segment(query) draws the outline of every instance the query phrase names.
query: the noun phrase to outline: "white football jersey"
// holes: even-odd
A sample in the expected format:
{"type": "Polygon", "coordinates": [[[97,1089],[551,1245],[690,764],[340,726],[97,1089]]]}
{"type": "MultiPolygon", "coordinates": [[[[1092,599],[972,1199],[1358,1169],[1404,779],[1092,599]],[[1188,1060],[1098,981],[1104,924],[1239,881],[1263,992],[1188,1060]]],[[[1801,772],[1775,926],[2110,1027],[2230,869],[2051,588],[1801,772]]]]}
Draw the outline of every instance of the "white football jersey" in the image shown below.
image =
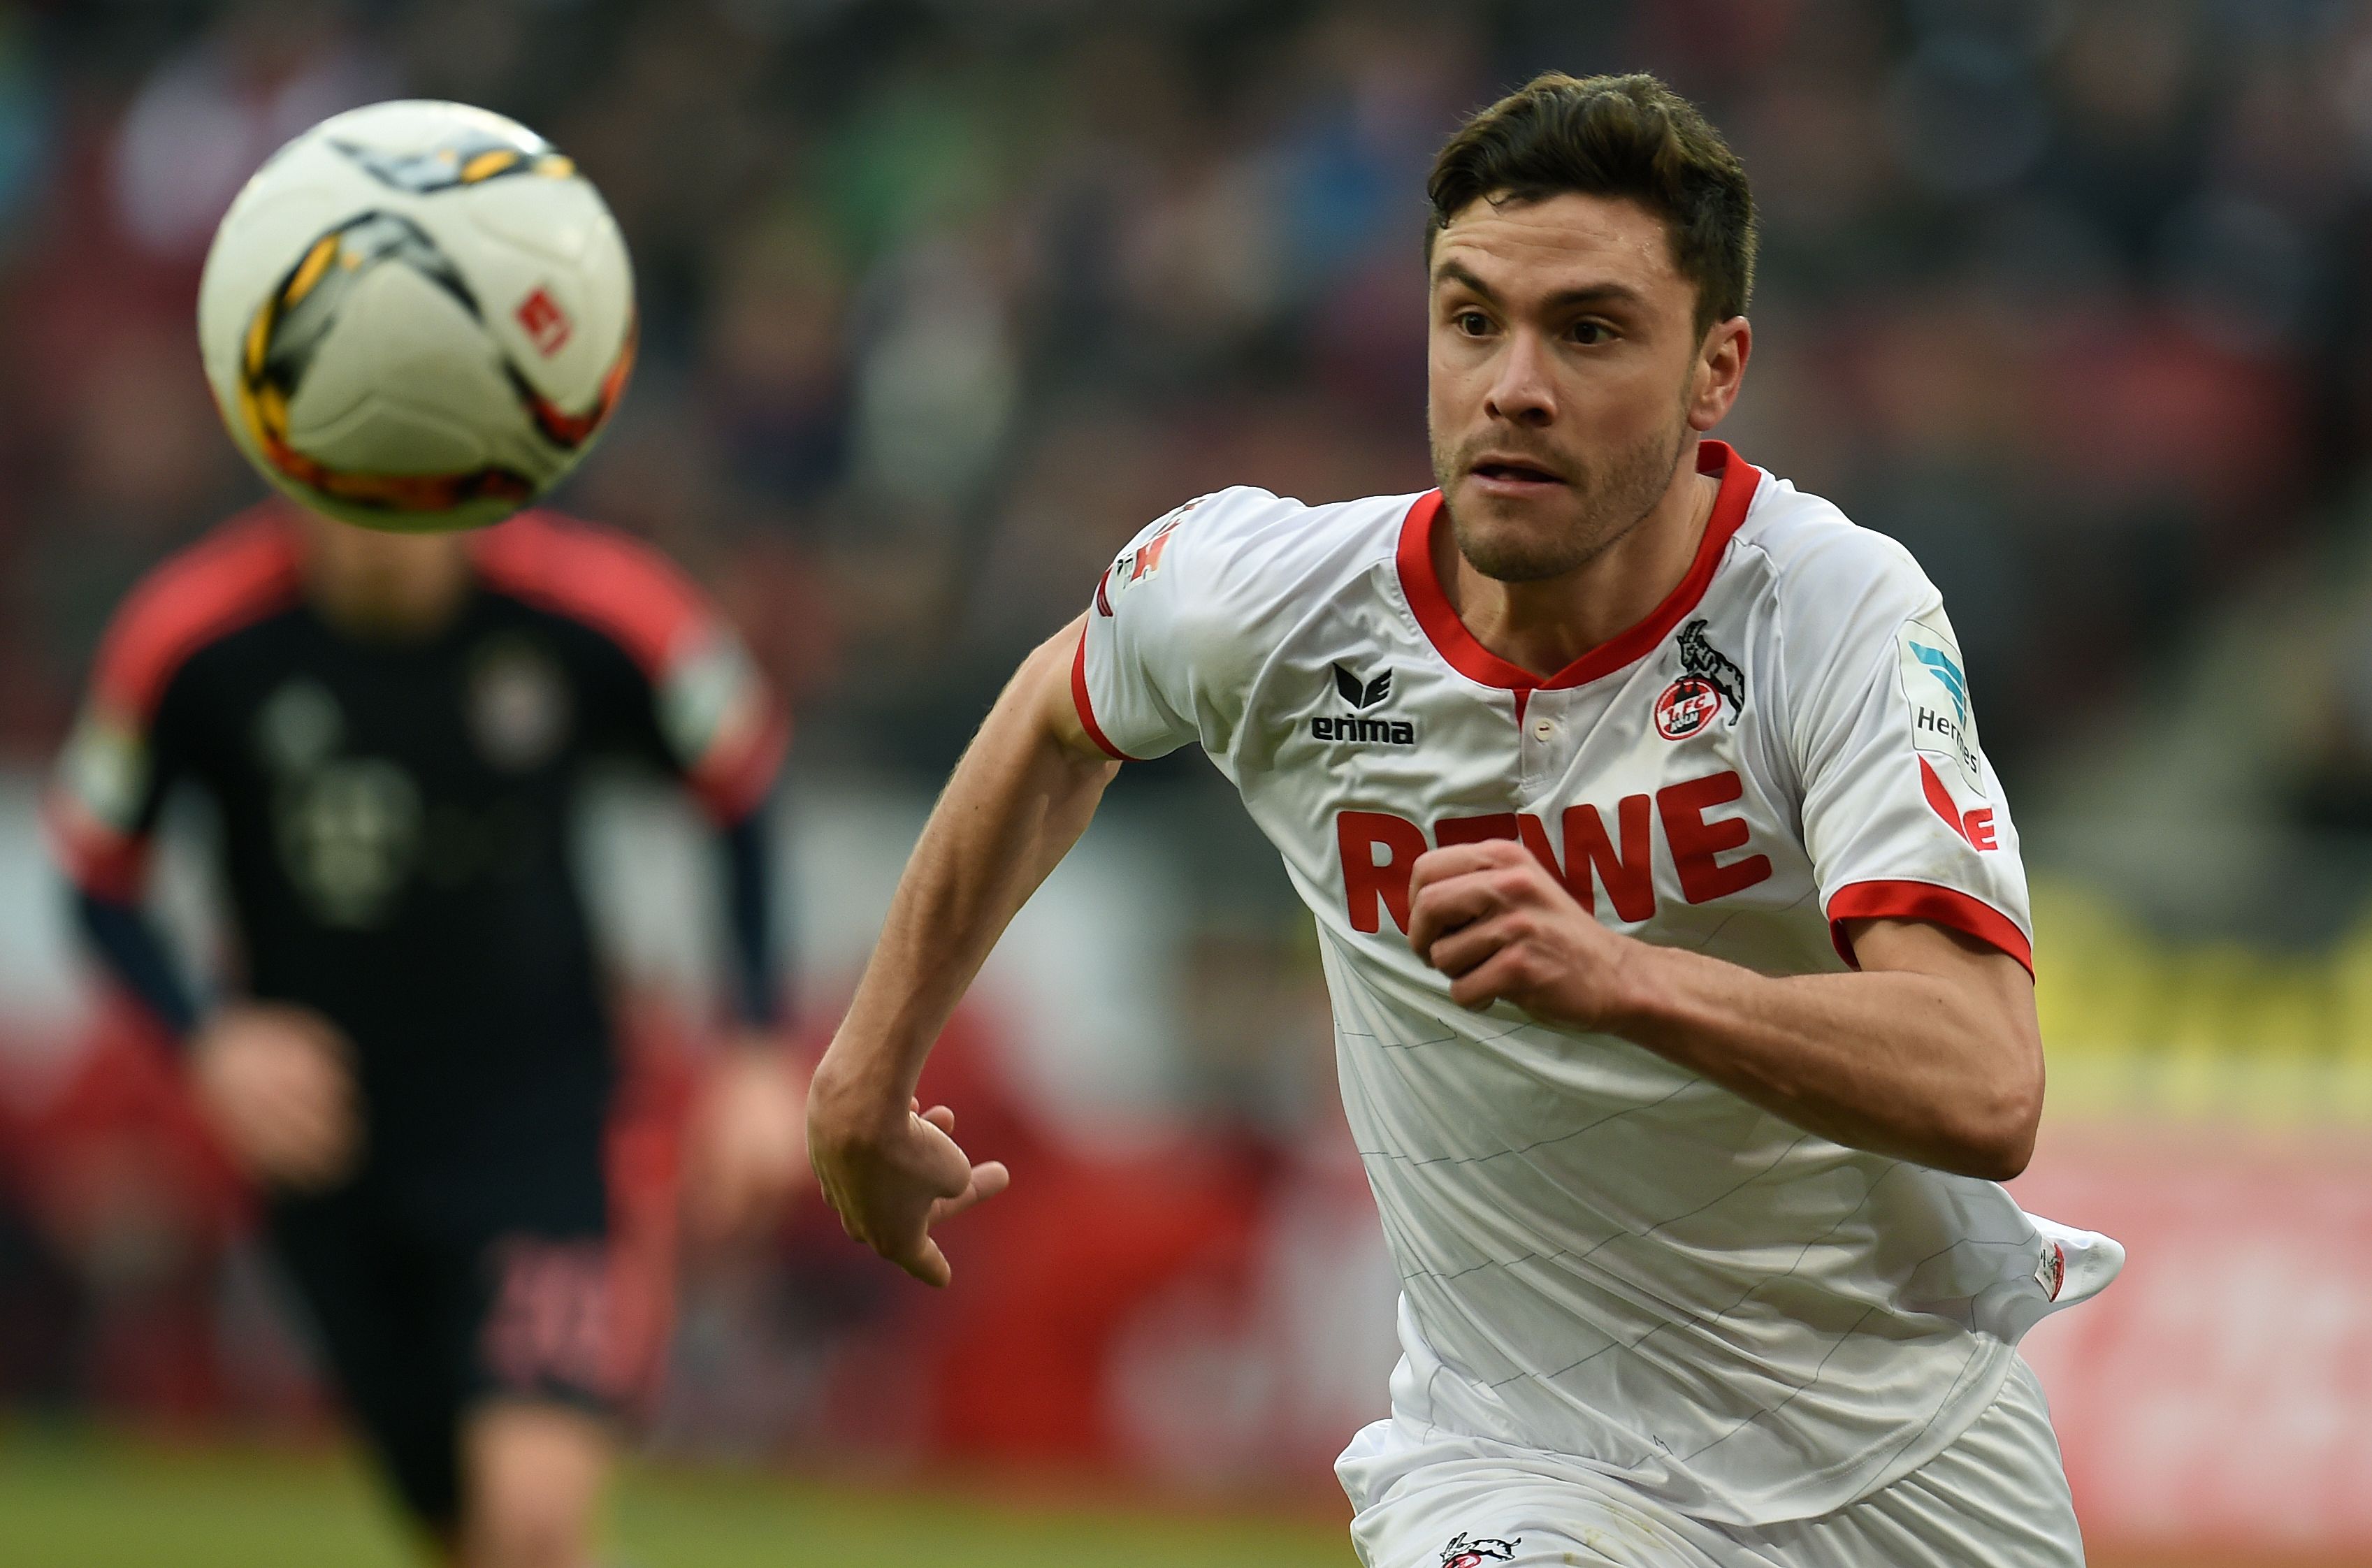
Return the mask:
{"type": "Polygon", "coordinates": [[[1509,1004],[1469,1012],[1405,942],[1410,868],[1428,847],[1489,837],[1518,839],[1610,927],[1776,975],[1840,970],[1853,962],[1842,922],[1852,916],[1918,917],[1968,933],[2030,964],[2029,909],[2014,827],[1979,740],[1954,635],[1935,589],[1901,547],[1706,440],[1699,462],[1721,488],[1687,577],[1644,622],[1543,680],[1484,650],[1450,609],[1431,563],[1439,493],[1310,506],[1243,487],[1201,498],[1147,528],[1099,581],[1073,670],[1074,697],[1089,733],[1116,756],[1147,759],[1196,740],[1238,788],[1314,913],[1335,1016],[1341,1089],[1402,1283],[1397,1421],[1574,1457],[1705,1519],[1751,1526],[1824,1514],[1887,1484],[1940,1451],[1991,1402],[2012,1365],[2012,1342],[2060,1295],[2060,1251],[1998,1185],[1845,1147],[1805,1132],[1634,1043],[1542,1024],[1509,1004]]]}

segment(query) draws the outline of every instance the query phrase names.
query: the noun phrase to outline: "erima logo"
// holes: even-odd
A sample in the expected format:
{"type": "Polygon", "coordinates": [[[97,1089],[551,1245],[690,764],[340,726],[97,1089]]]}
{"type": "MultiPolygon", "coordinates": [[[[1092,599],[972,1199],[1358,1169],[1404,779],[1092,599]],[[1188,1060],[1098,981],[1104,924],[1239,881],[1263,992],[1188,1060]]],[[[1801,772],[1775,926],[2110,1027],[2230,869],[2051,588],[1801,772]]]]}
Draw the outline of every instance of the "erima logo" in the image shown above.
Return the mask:
{"type": "Polygon", "coordinates": [[[1337,662],[1331,666],[1337,692],[1355,708],[1365,709],[1378,705],[1389,695],[1391,674],[1389,668],[1364,686],[1354,673],[1337,662]]]}
{"type": "MultiPolygon", "coordinates": [[[[1408,747],[1415,743],[1415,730],[1412,722],[1351,714],[1320,715],[1311,717],[1311,734],[1319,740],[1408,747]]],[[[1331,666],[1335,693],[1354,709],[1373,709],[1389,699],[1392,676],[1388,668],[1370,680],[1364,681],[1354,672],[1338,663],[1331,666]]]]}

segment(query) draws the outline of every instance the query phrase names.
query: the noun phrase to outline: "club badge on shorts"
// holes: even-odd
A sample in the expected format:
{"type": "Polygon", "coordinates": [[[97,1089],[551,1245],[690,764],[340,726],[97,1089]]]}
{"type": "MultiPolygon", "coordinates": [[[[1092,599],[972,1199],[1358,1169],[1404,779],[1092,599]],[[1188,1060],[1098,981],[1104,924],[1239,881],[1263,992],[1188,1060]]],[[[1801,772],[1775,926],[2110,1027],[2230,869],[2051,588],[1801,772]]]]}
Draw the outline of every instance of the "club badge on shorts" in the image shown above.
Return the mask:
{"type": "Polygon", "coordinates": [[[1490,1562],[1512,1562],[1521,1539],[1473,1538],[1461,1531],[1442,1549],[1439,1568],[1480,1568],[1490,1562]]]}

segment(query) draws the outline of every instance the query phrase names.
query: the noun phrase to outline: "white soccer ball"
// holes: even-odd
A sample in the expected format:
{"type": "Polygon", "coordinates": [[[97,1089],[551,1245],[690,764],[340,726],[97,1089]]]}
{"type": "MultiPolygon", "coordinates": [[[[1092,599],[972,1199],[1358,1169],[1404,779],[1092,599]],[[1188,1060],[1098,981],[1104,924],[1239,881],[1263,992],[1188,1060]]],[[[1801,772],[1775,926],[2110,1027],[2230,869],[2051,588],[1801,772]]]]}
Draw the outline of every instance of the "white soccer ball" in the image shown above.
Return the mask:
{"type": "Polygon", "coordinates": [[[551,488],[584,457],[620,397],[633,360],[636,330],[631,267],[621,233],[599,194],[569,159],[515,121],[459,103],[405,99],[369,106],[328,119],[285,145],[249,180],[220,224],[206,261],[198,301],[201,350],[217,405],[235,440],[270,482],[305,505],[349,522],[382,529],[431,532],[497,522],[551,488]]]}

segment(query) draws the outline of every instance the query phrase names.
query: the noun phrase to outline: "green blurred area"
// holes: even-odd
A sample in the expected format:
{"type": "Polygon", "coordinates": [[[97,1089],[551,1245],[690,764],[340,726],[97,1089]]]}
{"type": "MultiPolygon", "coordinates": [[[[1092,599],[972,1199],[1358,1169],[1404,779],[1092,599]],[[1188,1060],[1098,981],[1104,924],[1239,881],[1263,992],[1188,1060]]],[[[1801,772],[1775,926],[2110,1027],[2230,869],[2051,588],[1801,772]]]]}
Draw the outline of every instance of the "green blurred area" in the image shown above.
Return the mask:
{"type": "MultiPolygon", "coordinates": [[[[799,1480],[750,1469],[692,1469],[630,1466],[615,1498],[607,1565],[628,1568],[1355,1568],[1344,1528],[1316,1517],[1201,1516],[1014,1494],[981,1483],[936,1489],[799,1480]]],[[[357,1458],[341,1450],[158,1445],[79,1434],[52,1434],[0,1429],[0,1568],[422,1568],[357,1458]]],[[[2091,1568],[2366,1568],[2357,1559],[2093,1553],[2091,1568]]]]}
{"type": "MultiPolygon", "coordinates": [[[[610,1561],[620,1568],[901,1568],[905,1564],[1000,1568],[1348,1568],[1354,1560],[1343,1527],[1320,1519],[1215,1517],[988,1497],[985,1488],[929,1492],[799,1481],[750,1471],[636,1467],[627,1472],[615,1502],[610,1561]]],[[[0,1435],[0,1565],[29,1568],[417,1568],[392,1516],[357,1460],[344,1454],[216,1446],[185,1447],[21,1433],[0,1435]]]]}

